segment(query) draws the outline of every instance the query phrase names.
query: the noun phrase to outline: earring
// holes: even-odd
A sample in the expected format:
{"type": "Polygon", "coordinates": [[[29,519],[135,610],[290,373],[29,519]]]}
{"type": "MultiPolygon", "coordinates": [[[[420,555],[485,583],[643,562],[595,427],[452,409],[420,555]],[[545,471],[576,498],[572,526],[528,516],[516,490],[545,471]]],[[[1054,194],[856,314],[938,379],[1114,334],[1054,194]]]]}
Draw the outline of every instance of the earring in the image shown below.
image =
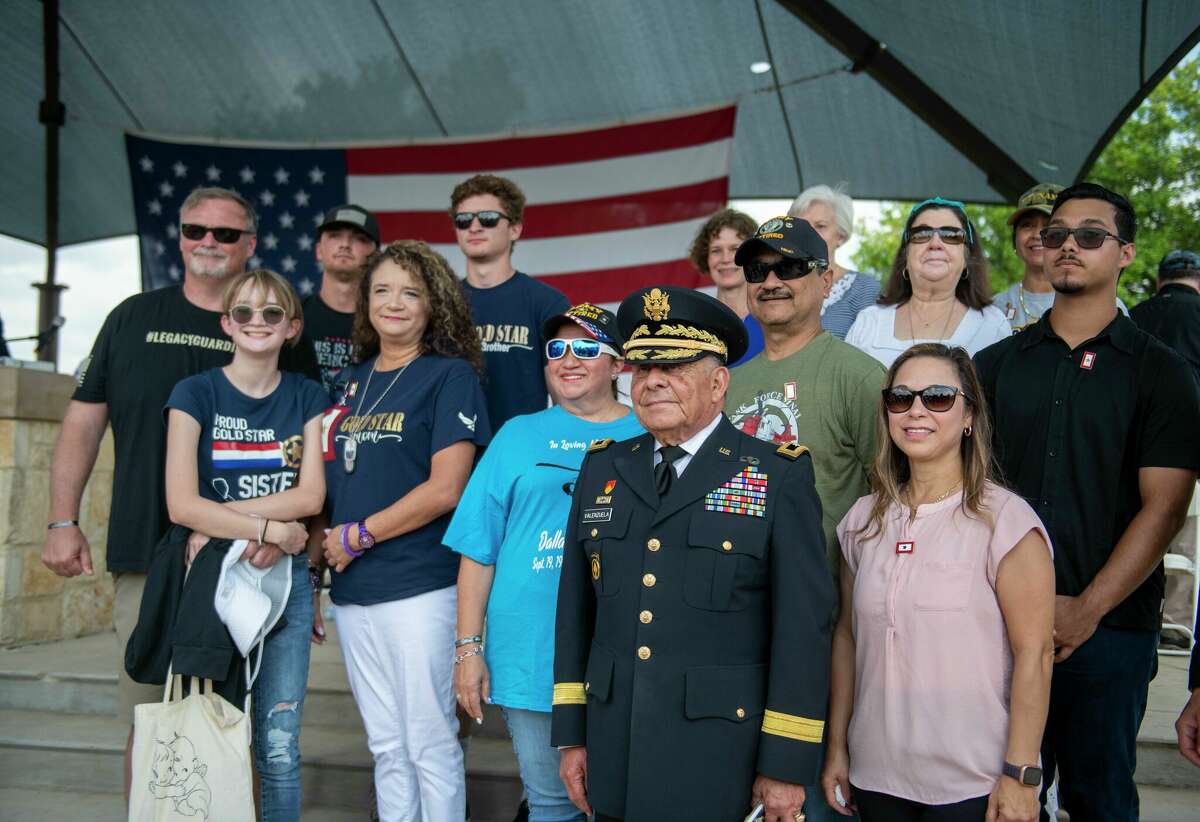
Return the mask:
{"type": "Polygon", "coordinates": [[[968,271],[965,267],[960,277],[961,280],[966,280],[968,276],[968,271]]]}
{"type": "Polygon", "coordinates": [[[906,266],[905,266],[903,270],[902,271],[902,279],[907,280],[911,279],[910,278],[909,273],[906,266]]]}
{"type": "Polygon", "coordinates": [[[963,432],[964,436],[969,438],[972,435],[973,427],[969,425],[964,428],[963,432]]]}

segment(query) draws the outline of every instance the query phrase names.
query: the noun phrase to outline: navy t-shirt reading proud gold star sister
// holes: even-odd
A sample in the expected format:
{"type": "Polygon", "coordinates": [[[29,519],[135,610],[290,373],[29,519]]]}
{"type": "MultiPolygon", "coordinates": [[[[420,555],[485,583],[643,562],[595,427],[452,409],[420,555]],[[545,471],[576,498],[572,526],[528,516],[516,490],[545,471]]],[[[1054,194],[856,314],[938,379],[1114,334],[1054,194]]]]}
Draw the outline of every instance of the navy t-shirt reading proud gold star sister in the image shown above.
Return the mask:
{"type": "MultiPolygon", "coordinates": [[[[325,417],[323,446],[332,524],[357,523],[395,503],[429,478],[434,454],[464,439],[482,447],[491,439],[485,401],[477,374],[465,360],[425,354],[410,363],[392,386],[397,371],[378,371],[368,380],[376,359],[345,369],[346,395],[325,417]],[[344,463],[345,443],[352,435],[357,441],[354,471],[346,473],[344,463]]],[[[336,604],[366,605],[399,600],[456,584],[459,557],[441,544],[450,516],[448,512],[417,529],[377,543],[340,573],[332,574],[331,598],[336,604]]]]}
{"type": "Polygon", "coordinates": [[[296,485],[303,451],[303,429],[307,421],[320,416],[328,406],[328,398],[321,385],[298,374],[284,371],[276,388],[265,398],[254,398],[243,393],[230,382],[220,367],[183,380],[177,384],[166,404],[167,409],[178,409],[195,419],[201,427],[198,456],[199,492],[204,498],[219,502],[257,498],[284,491],[296,485]]]}

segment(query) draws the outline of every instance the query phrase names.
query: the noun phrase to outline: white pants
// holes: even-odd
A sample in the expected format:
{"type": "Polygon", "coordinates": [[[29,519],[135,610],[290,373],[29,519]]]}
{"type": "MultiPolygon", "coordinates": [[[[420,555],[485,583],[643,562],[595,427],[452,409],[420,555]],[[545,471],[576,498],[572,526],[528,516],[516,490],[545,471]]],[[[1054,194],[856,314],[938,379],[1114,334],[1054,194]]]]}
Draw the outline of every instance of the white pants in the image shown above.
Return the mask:
{"type": "Polygon", "coordinates": [[[335,605],[335,621],[351,688],[364,723],[375,764],[374,776],[381,822],[461,822],[465,814],[465,779],[463,753],[458,741],[452,682],[456,613],[456,588],[452,586],[406,599],[367,606],[335,605]]]}

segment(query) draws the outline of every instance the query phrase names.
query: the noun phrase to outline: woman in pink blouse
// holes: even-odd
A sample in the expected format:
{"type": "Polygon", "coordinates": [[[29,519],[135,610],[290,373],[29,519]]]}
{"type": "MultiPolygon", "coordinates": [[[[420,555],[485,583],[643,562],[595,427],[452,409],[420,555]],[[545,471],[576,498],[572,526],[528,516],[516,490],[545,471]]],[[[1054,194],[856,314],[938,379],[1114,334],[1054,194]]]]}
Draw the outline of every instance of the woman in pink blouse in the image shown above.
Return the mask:
{"type": "Polygon", "coordinates": [[[864,822],[879,820],[1034,820],[1038,817],[1039,749],[1047,711],[1053,657],[1052,636],[1055,590],[1049,540],[1040,520],[1024,500],[991,480],[990,426],[974,366],[965,350],[934,343],[916,345],[901,355],[890,368],[879,413],[878,449],[871,477],[874,493],[858,500],[837,528],[842,548],[841,611],[834,637],[827,756],[821,782],[829,804],[848,816],[855,809],[864,822]]]}

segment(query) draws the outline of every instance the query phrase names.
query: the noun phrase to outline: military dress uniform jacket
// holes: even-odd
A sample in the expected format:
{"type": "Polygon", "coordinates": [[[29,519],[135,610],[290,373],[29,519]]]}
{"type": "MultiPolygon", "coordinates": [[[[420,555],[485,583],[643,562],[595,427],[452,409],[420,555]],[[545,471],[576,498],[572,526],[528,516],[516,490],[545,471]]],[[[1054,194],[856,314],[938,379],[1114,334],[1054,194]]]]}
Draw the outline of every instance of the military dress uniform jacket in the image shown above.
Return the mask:
{"type": "Polygon", "coordinates": [[[755,774],[807,786],[817,783],[828,693],[834,587],[826,565],[820,506],[808,450],[795,445],[776,446],[743,434],[723,418],[660,503],[652,476],[654,441],[650,434],[615,444],[597,443],[589,451],[576,484],[565,545],[556,616],[555,676],[551,742],[557,746],[587,745],[588,797],[596,812],[625,819],[730,822],[747,814],[755,774]]]}

